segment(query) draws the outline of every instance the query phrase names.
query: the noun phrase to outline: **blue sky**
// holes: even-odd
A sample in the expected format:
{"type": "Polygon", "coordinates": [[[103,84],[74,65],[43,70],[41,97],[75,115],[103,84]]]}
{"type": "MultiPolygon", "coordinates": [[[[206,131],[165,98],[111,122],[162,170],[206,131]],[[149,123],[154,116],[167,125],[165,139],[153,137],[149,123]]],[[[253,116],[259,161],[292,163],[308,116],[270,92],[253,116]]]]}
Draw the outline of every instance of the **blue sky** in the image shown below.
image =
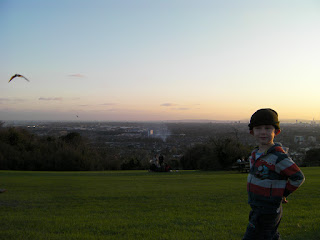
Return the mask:
{"type": "Polygon", "coordinates": [[[320,1],[177,1],[96,1],[70,0],[44,1],[0,0],[0,26],[2,30],[0,64],[0,120],[77,120],[74,115],[79,115],[82,120],[164,120],[197,119],[235,120],[248,119],[255,110],[265,107],[276,108],[281,118],[293,118],[320,119],[318,92],[320,85],[320,27],[320,1]],[[17,78],[8,84],[9,78],[16,73],[26,76],[30,82],[17,78]]]}

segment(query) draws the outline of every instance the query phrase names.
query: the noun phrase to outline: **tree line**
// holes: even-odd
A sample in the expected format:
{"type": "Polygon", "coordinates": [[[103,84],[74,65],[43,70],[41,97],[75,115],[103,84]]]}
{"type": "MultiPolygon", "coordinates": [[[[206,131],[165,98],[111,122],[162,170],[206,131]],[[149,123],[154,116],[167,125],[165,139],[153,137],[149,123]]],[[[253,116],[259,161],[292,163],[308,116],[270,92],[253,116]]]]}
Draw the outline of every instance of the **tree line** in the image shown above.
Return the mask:
{"type": "MultiPolygon", "coordinates": [[[[0,170],[20,170],[43,171],[83,171],[114,170],[149,169],[149,161],[153,156],[149,151],[141,149],[110,148],[106,147],[97,148],[85,138],[76,132],[72,132],[60,137],[46,136],[39,136],[31,133],[27,130],[22,128],[8,127],[5,128],[0,126],[0,170]]],[[[205,143],[196,145],[187,149],[179,161],[166,159],[169,164],[174,168],[208,170],[218,170],[229,169],[234,162],[240,158],[249,156],[252,147],[242,144],[236,139],[228,138],[222,139],[212,139],[205,143]]],[[[304,164],[308,166],[320,165],[320,149],[313,149],[307,152],[304,164]]]]}
{"type": "Polygon", "coordinates": [[[106,148],[96,148],[85,138],[76,132],[72,132],[60,137],[46,136],[39,136],[31,133],[25,129],[12,127],[4,128],[0,128],[0,169],[5,170],[20,170],[43,171],[82,171],[105,170],[118,170],[131,168],[136,169],[142,169],[146,167],[145,163],[149,161],[149,157],[145,151],[132,151],[128,153],[120,149],[106,148]]]}

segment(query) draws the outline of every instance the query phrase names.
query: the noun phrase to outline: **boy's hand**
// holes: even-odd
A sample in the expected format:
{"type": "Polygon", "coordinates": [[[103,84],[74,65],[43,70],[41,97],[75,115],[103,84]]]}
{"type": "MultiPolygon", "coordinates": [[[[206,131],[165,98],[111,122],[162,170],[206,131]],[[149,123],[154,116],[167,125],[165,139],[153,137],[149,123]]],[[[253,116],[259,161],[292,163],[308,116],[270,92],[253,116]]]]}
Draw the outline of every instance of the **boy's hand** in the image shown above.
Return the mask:
{"type": "Polygon", "coordinates": [[[286,197],[283,197],[282,199],[282,203],[286,204],[287,202],[288,204],[288,199],[287,201],[286,197]]]}

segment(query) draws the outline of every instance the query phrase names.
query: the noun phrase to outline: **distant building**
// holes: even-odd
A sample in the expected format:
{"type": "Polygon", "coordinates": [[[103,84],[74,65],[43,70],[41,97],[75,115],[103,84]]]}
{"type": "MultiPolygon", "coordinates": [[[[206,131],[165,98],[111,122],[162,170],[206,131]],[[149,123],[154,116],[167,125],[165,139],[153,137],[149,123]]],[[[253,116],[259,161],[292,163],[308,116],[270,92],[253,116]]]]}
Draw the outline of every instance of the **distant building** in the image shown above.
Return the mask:
{"type": "Polygon", "coordinates": [[[309,136],[308,138],[308,142],[315,143],[316,141],[316,137],[313,136],[309,136]]]}
{"type": "Polygon", "coordinates": [[[152,137],[153,135],[153,130],[152,129],[148,131],[148,137],[152,137]]]}
{"type": "Polygon", "coordinates": [[[295,136],[294,138],[294,142],[298,144],[302,144],[304,141],[304,137],[302,136],[295,136]]]}

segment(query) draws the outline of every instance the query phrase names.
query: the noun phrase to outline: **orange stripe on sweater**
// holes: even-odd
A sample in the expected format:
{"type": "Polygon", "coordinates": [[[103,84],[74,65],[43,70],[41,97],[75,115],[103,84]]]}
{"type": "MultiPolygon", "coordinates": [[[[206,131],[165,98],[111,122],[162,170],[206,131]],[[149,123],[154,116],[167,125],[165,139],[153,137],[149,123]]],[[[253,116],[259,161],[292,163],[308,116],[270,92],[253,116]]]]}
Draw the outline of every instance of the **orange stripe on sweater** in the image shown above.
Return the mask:
{"type": "Polygon", "coordinates": [[[290,176],[300,171],[299,167],[295,164],[292,164],[291,166],[281,171],[280,174],[284,175],[285,176],[290,176]]]}
{"type": "Polygon", "coordinates": [[[268,197],[272,196],[274,197],[279,196],[277,197],[282,197],[284,193],[284,188],[268,188],[259,186],[254,184],[248,183],[247,187],[248,191],[253,193],[257,195],[268,197]]]}
{"type": "Polygon", "coordinates": [[[291,192],[293,192],[299,187],[294,186],[288,182],[287,181],[286,189],[291,192]]]}

